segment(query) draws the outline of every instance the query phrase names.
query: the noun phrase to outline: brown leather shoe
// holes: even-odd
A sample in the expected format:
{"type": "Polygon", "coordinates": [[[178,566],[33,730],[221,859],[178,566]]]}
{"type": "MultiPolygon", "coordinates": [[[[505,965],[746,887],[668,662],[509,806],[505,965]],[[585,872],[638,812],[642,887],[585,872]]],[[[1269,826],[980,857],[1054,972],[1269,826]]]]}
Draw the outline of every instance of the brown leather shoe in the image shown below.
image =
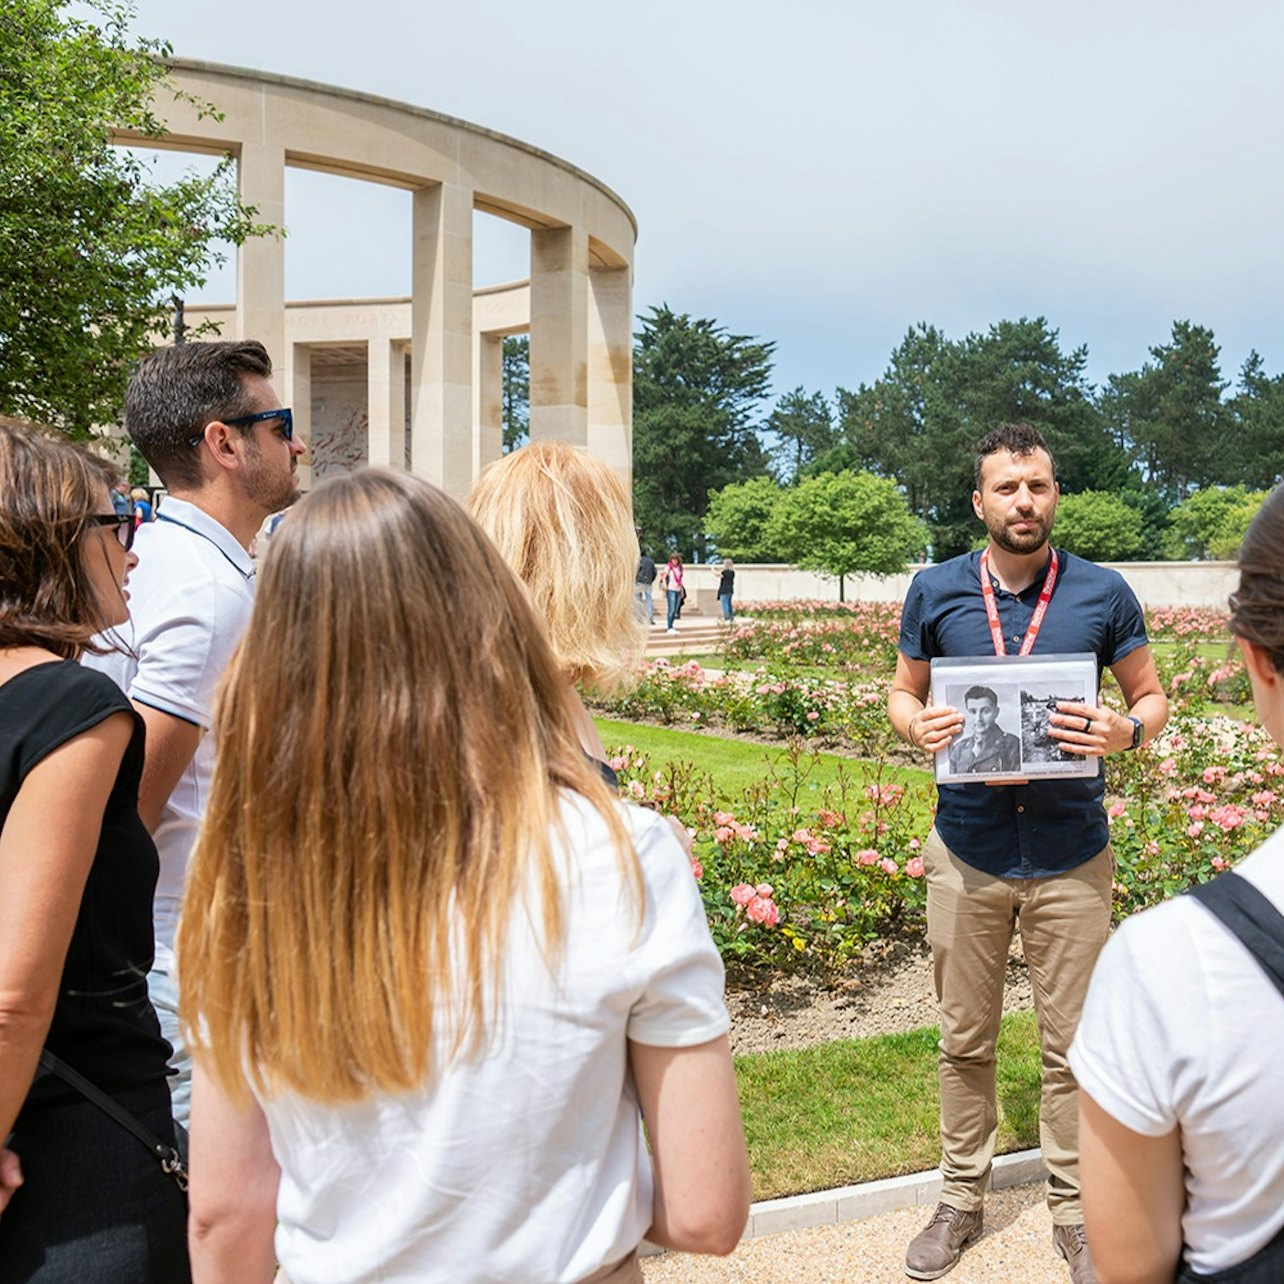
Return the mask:
{"type": "Polygon", "coordinates": [[[940,1203],[927,1227],[912,1240],[906,1254],[905,1273],[915,1280],[934,1280],[948,1273],[957,1263],[965,1246],[982,1234],[983,1210],[965,1211],[940,1203]]]}
{"type": "Polygon", "coordinates": [[[1098,1284],[1083,1225],[1053,1225],[1053,1244],[1059,1255],[1068,1263],[1072,1284],[1098,1284]]]}

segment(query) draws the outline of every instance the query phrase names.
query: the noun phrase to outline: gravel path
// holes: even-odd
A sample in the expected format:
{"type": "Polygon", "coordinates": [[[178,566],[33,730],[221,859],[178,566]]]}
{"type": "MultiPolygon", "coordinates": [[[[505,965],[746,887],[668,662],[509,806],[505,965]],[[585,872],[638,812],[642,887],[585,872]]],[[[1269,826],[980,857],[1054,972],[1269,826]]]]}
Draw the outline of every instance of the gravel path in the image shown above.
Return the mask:
{"type": "MultiPolygon", "coordinates": [[[[902,1258],[909,1240],[925,1225],[931,1210],[914,1208],[841,1225],[771,1235],[744,1242],[729,1258],[719,1259],[672,1253],[642,1260],[642,1271],[648,1284],[906,1284],[902,1258]]],[[[1051,1244],[1051,1224],[1041,1183],[992,1193],[987,1197],[985,1231],[947,1278],[951,1284],[1067,1284],[1069,1272],[1051,1244]]]]}

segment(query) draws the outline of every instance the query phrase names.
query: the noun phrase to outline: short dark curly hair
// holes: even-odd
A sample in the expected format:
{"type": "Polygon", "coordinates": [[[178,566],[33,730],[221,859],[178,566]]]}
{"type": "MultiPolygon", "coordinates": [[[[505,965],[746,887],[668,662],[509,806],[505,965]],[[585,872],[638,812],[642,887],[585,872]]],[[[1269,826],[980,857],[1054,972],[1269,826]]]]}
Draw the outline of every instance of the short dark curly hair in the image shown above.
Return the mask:
{"type": "Polygon", "coordinates": [[[978,492],[981,487],[981,473],[984,460],[990,455],[1002,451],[1018,456],[1027,456],[1041,450],[1047,454],[1052,465],[1054,478],[1056,471],[1055,459],[1045,439],[1037,429],[1027,424],[1012,423],[1003,425],[985,434],[975,448],[975,485],[978,492]]]}
{"type": "Polygon", "coordinates": [[[90,518],[120,474],[111,463],[39,426],[0,415],[0,647],[39,646],[69,660],[86,650],[101,650],[90,640],[104,628],[100,606],[81,558],[80,543],[91,527],[90,518]]]}
{"type": "Polygon", "coordinates": [[[270,378],[273,364],[264,346],[256,340],[189,343],[158,349],[140,362],[128,384],[125,399],[125,425],[135,445],[169,489],[195,486],[200,480],[199,456],[190,441],[215,419],[234,418],[253,411],[244,383],[244,376],[270,378]]]}

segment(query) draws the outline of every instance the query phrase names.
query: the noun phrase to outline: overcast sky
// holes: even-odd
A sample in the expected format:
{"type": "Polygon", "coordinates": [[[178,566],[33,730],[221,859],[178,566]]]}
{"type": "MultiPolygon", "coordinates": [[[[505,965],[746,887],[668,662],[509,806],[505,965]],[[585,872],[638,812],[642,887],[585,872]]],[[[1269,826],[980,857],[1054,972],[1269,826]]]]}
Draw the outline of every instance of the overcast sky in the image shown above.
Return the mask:
{"type": "MultiPolygon", "coordinates": [[[[638,217],[635,312],[659,302],[777,343],[775,389],[833,390],[876,378],[909,325],[926,319],[956,338],[1006,317],[1046,315],[1067,349],[1086,343],[1092,380],[1139,365],[1179,318],[1211,326],[1222,347],[1223,374],[1232,379],[1253,346],[1274,374],[1284,367],[1284,168],[1280,164],[1284,6],[1269,0],[879,0],[658,0],[621,6],[605,0],[461,0],[223,1],[216,5],[139,0],[136,32],[170,39],[176,54],[299,76],[391,97],[477,122],[558,154],[612,186],[638,217]]],[[[287,297],[296,298],[408,293],[409,197],[407,193],[292,170],[287,181],[287,297]]],[[[526,276],[526,234],[480,216],[476,250],[478,284],[526,276]]],[[[230,271],[211,286],[210,297],[232,297],[230,271]]]]}

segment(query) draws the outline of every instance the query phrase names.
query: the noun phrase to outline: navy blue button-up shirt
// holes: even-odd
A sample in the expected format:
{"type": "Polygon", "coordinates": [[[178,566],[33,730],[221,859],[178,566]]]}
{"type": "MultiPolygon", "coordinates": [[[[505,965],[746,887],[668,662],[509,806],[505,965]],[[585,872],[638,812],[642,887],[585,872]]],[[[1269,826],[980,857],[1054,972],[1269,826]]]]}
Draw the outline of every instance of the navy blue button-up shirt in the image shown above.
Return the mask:
{"type": "MultiPolygon", "coordinates": [[[[942,840],[959,859],[993,876],[1018,878],[1043,877],[1064,872],[1096,856],[1108,843],[1108,822],[1103,808],[1104,776],[1100,767],[1095,777],[1039,780],[1023,785],[996,787],[976,783],[939,785],[936,826],[942,840]]],[[[1119,574],[1059,550],[1058,578],[1032,653],[1094,653],[1098,659],[1098,674],[1147,642],[1142,611],[1134,593],[1119,574]]],[[[920,571],[911,584],[903,609],[899,649],[910,660],[929,661],[934,657],[992,656],[994,651],[979,579],[980,552],[972,552],[920,571]]],[[[993,579],[999,616],[1008,654],[1017,655],[1046,577],[1046,569],[1021,594],[1010,594],[993,579]]]]}

